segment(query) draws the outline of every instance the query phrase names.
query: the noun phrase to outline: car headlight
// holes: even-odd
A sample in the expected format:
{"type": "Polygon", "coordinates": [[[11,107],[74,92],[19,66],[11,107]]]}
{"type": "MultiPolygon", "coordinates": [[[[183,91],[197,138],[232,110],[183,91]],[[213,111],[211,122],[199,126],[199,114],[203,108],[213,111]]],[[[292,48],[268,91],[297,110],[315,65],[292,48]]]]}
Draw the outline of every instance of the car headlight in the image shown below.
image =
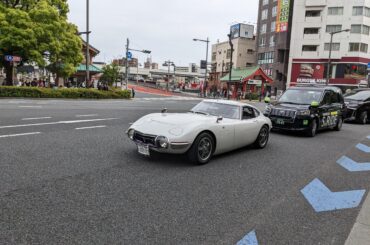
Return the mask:
{"type": "Polygon", "coordinates": [[[303,116],[307,116],[311,115],[311,111],[309,110],[301,110],[303,111],[298,111],[298,115],[303,116]]]}
{"type": "Polygon", "coordinates": [[[164,148],[164,149],[168,147],[169,143],[169,141],[167,137],[163,136],[159,136],[156,138],[156,142],[159,147],[164,148]]]}
{"type": "Polygon", "coordinates": [[[134,129],[129,129],[127,132],[128,137],[132,140],[134,139],[134,135],[135,131],[134,129]]]}

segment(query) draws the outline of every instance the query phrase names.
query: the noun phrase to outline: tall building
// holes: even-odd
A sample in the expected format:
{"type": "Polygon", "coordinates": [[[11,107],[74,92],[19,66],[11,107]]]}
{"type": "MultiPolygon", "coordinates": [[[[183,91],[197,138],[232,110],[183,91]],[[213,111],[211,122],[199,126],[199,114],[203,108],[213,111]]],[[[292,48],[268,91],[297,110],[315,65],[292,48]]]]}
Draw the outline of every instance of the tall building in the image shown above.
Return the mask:
{"type": "MultiPolygon", "coordinates": [[[[288,76],[288,67],[289,55],[290,41],[292,26],[292,17],[294,0],[259,0],[259,7],[257,29],[257,40],[256,44],[257,56],[257,63],[265,72],[268,75],[273,79],[272,92],[276,94],[279,91],[285,90],[287,86],[288,76]]],[[[326,2],[326,0],[307,0],[298,2],[315,1],[322,1],[326,2]]]]}
{"type": "Polygon", "coordinates": [[[329,77],[330,84],[333,84],[349,88],[352,86],[367,85],[368,62],[370,63],[369,43],[370,43],[370,1],[346,0],[307,0],[305,1],[295,1],[294,8],[293,24],[291,43],[289,74],[290,85],[293,86],[299,83],[325,83],[329,77]],[[327,73],[328,69],[329,54],[330,46],[332,51],[332,60],[329,73],[327,73]],[[330,44],[331,34],[333,38],[332,46],[330,44]]]}
{"type": "MultiPolygon", "coordinates": [[[[256,61],[256,54],[255,50],[256,46],[256,40],[254,34],[254,25],[238,24],[231,27],[232,42],[234,50],[232,59],[233,63],[233,68],[244,68],[254,66],[256,61]]],[[[231,48],[228,40],[224,42],[219,42],[216,44],[212,45],[212,55],[210,79],[212,81],[218,81],[229,72],[230,64],[231,52],[231,48]]]]}

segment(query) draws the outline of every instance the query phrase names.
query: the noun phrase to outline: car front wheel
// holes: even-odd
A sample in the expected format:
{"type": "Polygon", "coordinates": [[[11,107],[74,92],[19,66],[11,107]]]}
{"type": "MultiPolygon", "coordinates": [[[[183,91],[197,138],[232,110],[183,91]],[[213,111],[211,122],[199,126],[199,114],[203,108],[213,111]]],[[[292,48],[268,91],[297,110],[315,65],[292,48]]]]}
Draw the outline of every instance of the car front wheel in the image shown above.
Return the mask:
{"type": "Polygon", "coordinates": [[[190,161],[196,164],[202,165],[208,163],[213,155],[215,144],[213,137],[208,133],[204,132],[197,137],[187,154],[190,161]]]}
{"type": "Polygon", "coordinates": [[[259,133],[259,134],[254,144],[254,145],[257,149],[261,149],[265,148],[269,140],[269,136],[270,130],[269,132],[269,127],[265,125],[266,126],[263,126],[259,133]]]}

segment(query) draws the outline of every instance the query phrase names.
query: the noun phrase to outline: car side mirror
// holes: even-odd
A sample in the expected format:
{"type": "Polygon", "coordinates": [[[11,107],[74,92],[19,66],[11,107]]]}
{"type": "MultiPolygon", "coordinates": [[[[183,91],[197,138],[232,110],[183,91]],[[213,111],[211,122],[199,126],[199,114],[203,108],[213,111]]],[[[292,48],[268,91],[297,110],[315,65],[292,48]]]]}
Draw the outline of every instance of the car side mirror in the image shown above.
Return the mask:
{"type": "Polygon", "coordinates": [[[168,109],[167,108],[163,108],[161,111],[162,115],[163,114],[168,112],[168,109]]]}
{"type": "Polygon", "coordinates": [[[268,104],[271,102],[271,99],[268,97],[265,97],[264,101],[267,105],[268,104]]]}
{"type": "Polygon", "coordinates": [[[314,101],[312,102],[311,103],[311,107],[315,108],[319,107],[319,102],[315,101],[314,101]]]}
{"type": "Polygon", "coordinates": [[[223,121],[223,117],[221,116],[220,115],[217,119],[216,123],[221,123],[219,122],[223,121]]]}

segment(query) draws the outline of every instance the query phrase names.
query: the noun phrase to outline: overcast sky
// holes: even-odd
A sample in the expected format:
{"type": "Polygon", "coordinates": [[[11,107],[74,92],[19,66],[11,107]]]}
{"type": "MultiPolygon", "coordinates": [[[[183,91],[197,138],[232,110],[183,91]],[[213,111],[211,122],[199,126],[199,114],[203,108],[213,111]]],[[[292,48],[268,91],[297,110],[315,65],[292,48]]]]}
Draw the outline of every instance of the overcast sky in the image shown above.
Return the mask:
{"type": "MultiPolygon", "coordinates": [[[[168,59],[174,61],[177,66],[185,66],[193,62],[198,63],[205,58],[206,43],[192,42],[193,38],[205,39],[208,35],[213,43],[226,40],[230,25],[237,23],[256,23],[258,6],[258,0],[135,0],[131,1],[125,0],[90,0],[90,14],[91,44],[102,52],[95,60],[108,62],[124,55],[125,42],[126,38],[130,38],[132,48],[139,49],[147,49],[152,51],[151,55],[154,62],[162,63],[168,59]]],[[[69,20],[78,26],[80,31],[84,31],[86,27],[86,0],[68,0],[70,7],[69,20]]],[[[143,63],[148,56],[134,53],[134,57],[139,56],[139,63],[143,63]]]]}

